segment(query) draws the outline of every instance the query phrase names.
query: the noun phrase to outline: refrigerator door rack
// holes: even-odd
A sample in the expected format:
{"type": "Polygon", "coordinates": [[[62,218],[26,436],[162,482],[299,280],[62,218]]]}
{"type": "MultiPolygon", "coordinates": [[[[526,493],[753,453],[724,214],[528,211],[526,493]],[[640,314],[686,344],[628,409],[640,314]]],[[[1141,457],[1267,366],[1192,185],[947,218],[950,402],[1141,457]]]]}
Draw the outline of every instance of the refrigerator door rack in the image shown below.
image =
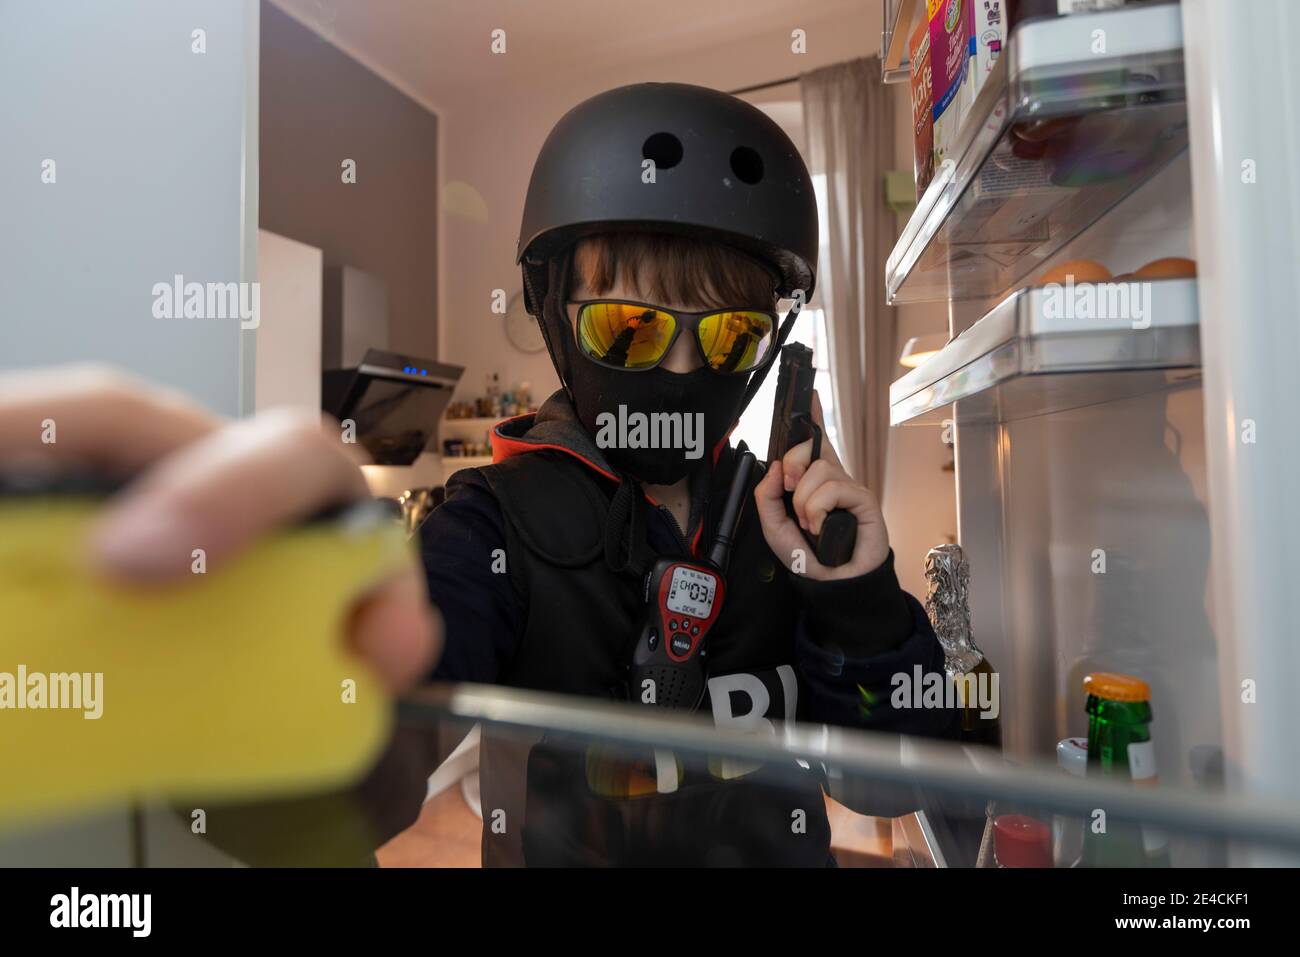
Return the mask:
{"type": "Polygon", "coordinates": [[[960,400],[960,422],[1002,422],[1105,402],[1200,381],[1199,327],[1196,279],[1161,280],[1037,287],[1015,292],[921,365],[893,383],[890,389],[890,424],[931,424],[953,415],[946,407],[960,400]]]}
{"type": "Polygon", "coordinates": [[[907,56],[907,45],[911,27],[919,15],[924,15],[924,3],[920,0],[886,0],[884,11],[884,28],[882,32],[881,49],[882,80],[886,83],[907,82],[910,77],[910,66],[907,56]]]}
{"type": "Polygon", "coordinates": [[[886,262],[886,284],[889,303],[992,298],[1005,294],[1185,150],[1188,142],[1180,10],[1176,3],[1027,22],[1017,28],[969,112],[950,156],[940,167],[886,262]]]}

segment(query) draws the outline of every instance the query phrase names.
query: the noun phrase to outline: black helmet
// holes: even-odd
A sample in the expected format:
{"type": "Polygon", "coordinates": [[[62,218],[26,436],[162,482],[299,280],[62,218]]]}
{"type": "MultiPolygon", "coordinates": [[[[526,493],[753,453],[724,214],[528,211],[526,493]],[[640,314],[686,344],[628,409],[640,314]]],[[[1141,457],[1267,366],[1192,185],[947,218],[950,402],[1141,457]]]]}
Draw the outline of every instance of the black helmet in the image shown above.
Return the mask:
{"type": "Polygon", "coordinates": [[[545,294],[546,260],[584,235],[623,229],[688,234],[733,246],[770,266],[779,275],[778,294],[785,299],[802,289],[805,302],[813,292],[818,248],[818,220],[812,181],[799,153],[781,128],[758,108],[723,92],[680,83],[641,83],[613,89],[582,102],[562,117],[548,136],[535,163],[525,203],[516,259],[524,266],[528,309],[537,314],[545,294]],[[644,160],[654,162],[654,183],[643,181],[644,160]]]}

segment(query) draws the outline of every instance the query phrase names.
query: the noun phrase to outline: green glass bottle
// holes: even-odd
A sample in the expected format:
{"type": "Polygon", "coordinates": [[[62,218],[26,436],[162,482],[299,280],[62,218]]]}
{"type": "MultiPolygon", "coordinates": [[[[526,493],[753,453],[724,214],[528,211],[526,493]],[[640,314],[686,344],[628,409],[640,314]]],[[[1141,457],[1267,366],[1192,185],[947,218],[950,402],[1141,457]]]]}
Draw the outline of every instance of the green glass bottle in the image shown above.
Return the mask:
{"type": "MultiPolygon", "coordinates": [[[[1088,675],[1083,682],[1089,723],[1087,770],[1088,776],[1117,777],[1145,787],[1158,784],[1150,726],[1152,718],[1149,687],[1140,679],[1129,675],[1098,672],[1088,675]]],[[[1088,867],[1169,867],[1168,841],[1162,832],[1130,823],[1108,820],[1105,833],[1096,833],[1093,822],[1089,822],[1085,832],[1083,864],[1088,867]]]]}

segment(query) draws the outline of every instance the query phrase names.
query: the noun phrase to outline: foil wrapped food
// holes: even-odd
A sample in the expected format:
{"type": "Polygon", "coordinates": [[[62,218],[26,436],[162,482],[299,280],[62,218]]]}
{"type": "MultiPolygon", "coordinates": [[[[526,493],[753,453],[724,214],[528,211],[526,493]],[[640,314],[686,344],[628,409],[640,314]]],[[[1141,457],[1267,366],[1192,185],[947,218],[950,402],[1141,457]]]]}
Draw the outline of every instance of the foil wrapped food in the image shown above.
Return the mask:
{"type": "Polygon", "coordinates": [[[955,544],[943,544],[933,548],[926,554],[925,569],[927,588],[925,607],[945,655],[945,670],[951,678],[970,673],[985,657],[974,642],[971,630],[969,603],[969,564],[961,547],[955,544]]]}

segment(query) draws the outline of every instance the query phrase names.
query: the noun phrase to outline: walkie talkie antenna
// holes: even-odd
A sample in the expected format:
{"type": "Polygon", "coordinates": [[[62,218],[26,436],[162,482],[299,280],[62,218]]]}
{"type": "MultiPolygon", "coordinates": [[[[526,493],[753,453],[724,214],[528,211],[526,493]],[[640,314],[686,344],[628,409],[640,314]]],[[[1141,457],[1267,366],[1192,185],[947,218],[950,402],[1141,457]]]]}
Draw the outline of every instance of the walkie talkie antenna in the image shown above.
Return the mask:
{"type": "Polygon", "coordinates": [[[749,479],[755,460],[754,454],[746,449],[740,454],[708,558],[711,564],[720,571],[726,571],[733,539],[749,483],[749,479]]]}

